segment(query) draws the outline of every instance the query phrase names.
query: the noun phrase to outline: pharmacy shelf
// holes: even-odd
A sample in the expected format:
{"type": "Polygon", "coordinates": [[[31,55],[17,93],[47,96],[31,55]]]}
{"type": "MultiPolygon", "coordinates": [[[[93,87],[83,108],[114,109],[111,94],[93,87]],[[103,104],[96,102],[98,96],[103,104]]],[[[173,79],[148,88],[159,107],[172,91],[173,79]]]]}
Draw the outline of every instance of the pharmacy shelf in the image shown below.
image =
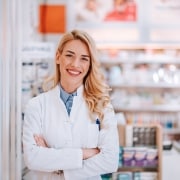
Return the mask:
{"type": "Polygon", "coordinates": [[[162,90],[162,88],[165,89],[180,89],[180,84],[175,84],[159,83],[135,83],[137,84],[133,83],[126,84],[124,83],[120,83],[122,84],[115,85],[111,85],[111,87],[114,91],[114,89],[131,88],[131,89],[134,88],[132,89],[139,88],[153,88],[162,90]]]}
{"type": "Polygon", "coordinates": [[[168,128],[170,129],[164,128],[163,132],[164,134],[168,134],[171,135],[172,133],[172,135],[176,134],[180,134],[180,129],[178,128],[168,128]]]}
{"type": "Polygon", "coordinates": [[[123,105],[119,105],[121,106],[115,107],[115,112],[179,112],[180,110],[180,105],[175,106],[171,105],[173,106],[165,105],[157,105],[147,106],[141,105],[137,106],[139,105],[133,106],[123,105]]]}
{"type": "MultiPolygon", "coordinates": [[[[115,44],[99,44],[98,47],[100,55],[101,64],[105,73],[105,77],[106,77],[112,90],[111,97],[112,95],[112,102],[116,113],[124,113],[126,117],[126,121],[128,116],[134,114],[135,118],[142,116],[142,113],[150,114],[145,116],[143,123],[147,119],[153,119],[156,113],[160,121],[167,120],[166,116],[168,116],[168,114],[172,115],[174,120],[177,121],[179,127],[180,118],[180,103],[179,99],[180,87],[180,70],[179,72],[180,64],[180,44],[131,44],[133,45],[125,44],[115,44]],[[163,75],[160,70],[164,73],[163,75]],[[150,117],[152,113],[152,118],[150,117]]],[[[169,131],[170,135],[172,132],[172,134],[180,131],[176,130],[177,131],[169,131]]]]}
{"type": "Polygon", "coordinates": [[[171,49],[173,50],[173,49],[177,50],[175,49],[180,49],[180,44],[165,43],[161,44],[163,43],[140,43],[128,44],[122,43],[124,44],[120,43],[106,43],[102,42],[104,43],[98,43],[97,45],[98,49],[102,50],[107,49],[113,49],[111,50],[117,49],[121,49],[125,50],[129,49],[130,50],[135,49],[133,50],[142,49],[169,49],[167,50],[171,49]]]}
{"type": "Polygon", "coordinates": [[[132,61],[130,58],[126,59],[120,61],[119,59],[114,59],[112,58],[110,62],[107,58],[107,60],[101,60],[101,64],[106,67],[117,66],[124,64],[136,64],[134,65],[141,64],[175,64],[180,65],[180,59],[176,59],[162,60],[158,59],[148,60],[149,59],[145,60],[145,58],[142,60],[134,59],[133,57],[132,61]]]}
{"type": "MultiPolygon", "coordinates": [[[[172,128],[167,130],[161,127],[157,127],[157,135],[156,133],[158,156],[159,162],[158,167],[149,168],[143,167],[121,167],[115,175],[113,180],[117,180],[119,172],[157,172],[158,176],[157,180],[164,180],[164,175],[162,179],[162,144],[164,135],[173,136],[180,133],[179,123],[180,121],[180,102],[179,100],[180,84],[179,80],[180,76],[180,44],[171,45],[173,44],[131,44],[133,45],[115,44],[111,44],[102,44],[98,46],[100,53],[100,61],[112,91],[111,95],[112,97],[112,101],[116,114],[120,113],[125,115],[125,123],[132,123],[133,126],[140,122],[147,126],[152,124],[161,123],[166,127],[167,123],[171,120],[177,124],[177,129],[172,128]],[[161,69],[164,74],[161,74],[161,69]]],[[[119,131],[121,137],[123,137],[124,129],[119,131]]],[[[125,140],[120,138],[120,142],[124,142],[125,140]]]]}

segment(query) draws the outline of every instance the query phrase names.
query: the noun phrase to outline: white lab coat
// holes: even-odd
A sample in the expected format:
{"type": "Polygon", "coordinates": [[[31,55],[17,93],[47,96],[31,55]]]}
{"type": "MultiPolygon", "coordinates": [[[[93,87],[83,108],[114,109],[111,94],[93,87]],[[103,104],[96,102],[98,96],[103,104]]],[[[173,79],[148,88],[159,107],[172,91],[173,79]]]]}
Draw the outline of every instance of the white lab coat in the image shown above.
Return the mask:
{"type": "Polygon", "coordinates": [[[105,114],[103,124],[103,128],[99,131],[97,124],[90,119],[87,105],[83,97],[83,85],[77,90],[77,94],[74,98],[70,116],[69,117],[65,106],[63,102],[60,98],[60,93],[59,86],[56,86],[55,88],[32,99],[28,104],[26,108],[23,129],[23,146],[25,165],[31,170],[28,175],[30,180],[95,180],[99,180],[101,179],[100,175],[117,171],[118,166],[119,148],[118,140],[117,123],[111,104],[104,110],[105,114]],[[99,146],[100,150],[100,153],[86,160],[82,160],[82,152],[81,148],[94,148],[99,146]],[[38,147],[33,137],[34,134],[42,135],[50,148],[38,147]],[[59,175],[52,173],[57,170],[63,170],[64,174],[59,175]]]}

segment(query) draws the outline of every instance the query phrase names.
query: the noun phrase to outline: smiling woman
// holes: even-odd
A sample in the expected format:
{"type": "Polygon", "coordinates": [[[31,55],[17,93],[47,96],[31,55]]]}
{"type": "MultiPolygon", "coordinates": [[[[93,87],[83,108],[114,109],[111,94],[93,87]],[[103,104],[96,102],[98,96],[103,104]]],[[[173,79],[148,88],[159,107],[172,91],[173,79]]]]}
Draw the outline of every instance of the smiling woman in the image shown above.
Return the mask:
{"type": "Polygon", "coordinates": [[[30,170],[29,179],[37,180],[41,179],[46,180],[81,180],[101,180],[101,175],[117,171],[118,164],[119,148],[118,139],[117,124],[113,108],[110,102],[109,92],[109,88],[106,84],[100,69],[99,63],[97,57],[97,52],[95,44],[92,38],[84,31],[74,30],[65,34],[60,41],[56,53],[55,65],[56,65],[55,73],[46,83],[53,82],[53,85],[43,93],[31,100],[26,107],[23,129],[23,146],[25,163],[30,170]]]}

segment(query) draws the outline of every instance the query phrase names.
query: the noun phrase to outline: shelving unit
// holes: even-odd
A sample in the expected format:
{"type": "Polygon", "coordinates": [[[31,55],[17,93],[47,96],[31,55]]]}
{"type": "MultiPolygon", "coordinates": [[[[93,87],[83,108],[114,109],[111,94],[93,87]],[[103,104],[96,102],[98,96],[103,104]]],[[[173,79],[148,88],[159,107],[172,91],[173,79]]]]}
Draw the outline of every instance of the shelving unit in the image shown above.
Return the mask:
{"type": "Polygon", "coordinates": [[[169,134],[178,133],[180,129],[180,67],[180,45],[176,44],[135,44],[131,45],[113,44],[106,44],[98,46],[103,71],[112,90],[111,96],[113,105],[116,113],[124,113],[127,123],[142,123],[149,124],[154,123],[161,124],[164,128],[165,134],[169,134]]]}
{"type": "MultiPolygon", "coordinates": [[[[42,87],[42,85],[44,81],[50,74],[52,67],[51,63],[53,59],[54,55],[53,51],[54,47],[52,43],[41,42],[33,43],[25,44],[22,51],[23,56],[22,59],[22,67],[21,96],[22,96],[21,100],[21,104],[22,124],[24,120],[24,110],[26,105],[31,98],[34,97],[43,92],[42,87]]],[[[23,152],[21,152],[21,175],[23,180],[29,170],[24,163],[23,152]]]]}
{"type": "MultiPolygon", "coordinates": [[[[142,173],[152,173],[151,176],[155,175],[157,180],[162,180],[162,130],[161,126],[157,125],[137,125],[127,126],[119,125],[118,128],[119,132],[120,142],[121,147],[129,148],[135,151],[134,155],[135,157],[138,150],[138,148],[142,148],[146,147],[147,149],[146,155],[144,155],[144,157],[148,158],[148,148],[157,150],[157,162],[156,166],[147,166],[149,165],[139,166],[135,165],[133,166],[131,165],[127,166],[124,165],[126,160],[124,159],[123,158],[122,163],[119,167],[117,172],[112,174],[112,178],[113,180],[117,180],[120,173],[121,174],[125,174],[125,175],[129,173],[131,174],[132,178],[133,179],[135,173],[140,175],[142,173]],[[149,140],[149,144],[148,146],[146,141],[145,143],[146,144],[141,143],[137,144],[134,143],[136,138],[138,137],[136,140],[137,143],[138,139],[140,143],[141,134],[139,137],[135,133],[135,128],[147,130],[148,129],[155,129],[154,133],[155,135],[153,145],[152,145],[149,140]]],[[[129,160],[129,154],[128,157],[125,155],[125,152],[123,152],[120,161],[123,156],[127,157],[129,160]]],[[[146,135],[146,139],[147,141],[147,131],[145,132],[144,130],[144,139],[146,135]]],[[[151,137],[148,138],[152,138],[152,134],[151,133],[151,137]]],[[[143,160],[146,161],[146,160],[147,159],[143,160]]],[[[132,160],[135,161],[137,160],[132,160]]]]}

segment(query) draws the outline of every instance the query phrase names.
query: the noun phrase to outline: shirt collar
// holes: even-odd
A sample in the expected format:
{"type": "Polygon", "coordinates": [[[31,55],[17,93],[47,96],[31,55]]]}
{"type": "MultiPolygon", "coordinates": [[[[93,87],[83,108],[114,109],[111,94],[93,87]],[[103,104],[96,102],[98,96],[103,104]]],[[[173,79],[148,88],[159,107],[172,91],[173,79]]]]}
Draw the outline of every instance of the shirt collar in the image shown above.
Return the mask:
{"type": "Polygon", "coordinates": [[[76,91],[72,93],[68,93],[64,90],[63,89],[61,86],[62,85],[59,85],[60,89],[60,97],[63,101],[65,104],[68,99],[70,95],[71,96],[72,95],[73,96],[77,96],[77,91],[76,91]]]}

